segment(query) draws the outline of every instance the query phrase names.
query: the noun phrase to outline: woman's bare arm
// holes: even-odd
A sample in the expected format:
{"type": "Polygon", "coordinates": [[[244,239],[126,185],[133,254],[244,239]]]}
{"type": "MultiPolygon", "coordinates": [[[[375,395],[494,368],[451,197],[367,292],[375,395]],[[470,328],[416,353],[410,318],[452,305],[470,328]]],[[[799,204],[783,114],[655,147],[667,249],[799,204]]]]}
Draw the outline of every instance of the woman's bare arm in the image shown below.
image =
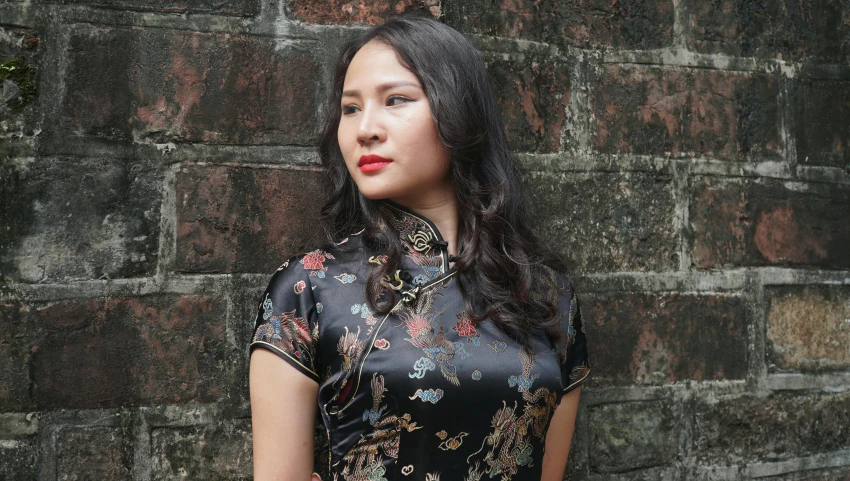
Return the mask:
{"type": "Polygon", "coordinates": [[[566,467],[574,430],[579,401],[581,385],[563,396],[553,415],[545,439],[545,450],[542,467],[541,481],[562,481],[566,467]]]}
{"type": "Polygon", "coordinates": [[[317,411],[318,384],[298,371],[275,354],[265,349],[253,349],[250,359],[249,385],[252,416],[253,446],[253,472],[255,481],[306,481],[312,478],[314,455],[314,433],[317,411]]]}

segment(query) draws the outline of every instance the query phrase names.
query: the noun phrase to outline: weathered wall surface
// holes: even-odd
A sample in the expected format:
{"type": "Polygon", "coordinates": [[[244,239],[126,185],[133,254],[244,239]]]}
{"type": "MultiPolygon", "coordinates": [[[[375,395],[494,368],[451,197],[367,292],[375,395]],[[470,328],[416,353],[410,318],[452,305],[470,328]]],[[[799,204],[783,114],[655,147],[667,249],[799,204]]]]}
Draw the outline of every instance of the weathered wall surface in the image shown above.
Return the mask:
{"type": "MultiPolygon", "coordinates": [[[[320,175],[313,147],[337,47],[349,35],[396,12],[419,9],[471,35],[492,71],[508,131],[539,203],[540,232],[572,262],[583,299],[595,376],[584,391],[568,477],[575,480],[850,480],[850,4],[845,0],[417,0],[317,1],[5,0],[0,9],[0,480],[94,480],[250,479],[252,472],[246,350],[257,299],[280,261],[315,244],[320,175]]],[[[318,435],[320,473],[326,458],[318,435]]]]}

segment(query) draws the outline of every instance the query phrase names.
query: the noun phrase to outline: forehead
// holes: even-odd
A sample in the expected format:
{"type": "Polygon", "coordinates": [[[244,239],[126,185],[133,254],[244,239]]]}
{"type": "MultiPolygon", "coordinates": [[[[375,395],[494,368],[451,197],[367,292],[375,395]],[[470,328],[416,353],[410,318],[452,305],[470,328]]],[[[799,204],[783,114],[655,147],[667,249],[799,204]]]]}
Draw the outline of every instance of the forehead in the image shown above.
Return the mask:
{"type": "Polygon", "coordinates": [[[417,77],[401,63],[395,50],[391,47],[382,42],[372,40],[363,46],[352,59],[346,72],[344,83],[345,89],[356,88],[363,88],[393,80],[406,80],[419,84],[417,77]]]}

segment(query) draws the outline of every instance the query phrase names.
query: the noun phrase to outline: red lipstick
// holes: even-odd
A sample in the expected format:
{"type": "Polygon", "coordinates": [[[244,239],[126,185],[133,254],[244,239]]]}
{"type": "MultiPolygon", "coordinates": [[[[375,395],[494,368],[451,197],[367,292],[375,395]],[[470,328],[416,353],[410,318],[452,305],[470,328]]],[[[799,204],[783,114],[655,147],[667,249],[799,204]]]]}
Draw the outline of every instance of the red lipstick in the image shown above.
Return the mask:
{"type": "Polygon", "coordinates": [[[369,154],[360,157],[358,164],[358,166],[363,173],[373,172],[379,170],[393,161],[375,154],[369,154]]]}

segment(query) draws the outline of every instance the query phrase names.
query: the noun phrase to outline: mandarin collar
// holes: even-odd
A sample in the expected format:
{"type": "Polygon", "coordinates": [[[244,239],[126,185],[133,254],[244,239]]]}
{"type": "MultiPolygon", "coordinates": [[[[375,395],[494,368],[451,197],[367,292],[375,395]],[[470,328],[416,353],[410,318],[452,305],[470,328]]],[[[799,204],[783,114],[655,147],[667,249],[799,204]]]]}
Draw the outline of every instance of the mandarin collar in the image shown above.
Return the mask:
{"type": "Polygon", "coordinates": [[[405,251],[406,257],[414,262],[418,266],[425,271],[429,280],[436,280],[450,271],[449,264],[448,243],[444,240],[435,224],[425,216],[385,198],[380,204],[385,218],[397,233],[405,251]]]}

